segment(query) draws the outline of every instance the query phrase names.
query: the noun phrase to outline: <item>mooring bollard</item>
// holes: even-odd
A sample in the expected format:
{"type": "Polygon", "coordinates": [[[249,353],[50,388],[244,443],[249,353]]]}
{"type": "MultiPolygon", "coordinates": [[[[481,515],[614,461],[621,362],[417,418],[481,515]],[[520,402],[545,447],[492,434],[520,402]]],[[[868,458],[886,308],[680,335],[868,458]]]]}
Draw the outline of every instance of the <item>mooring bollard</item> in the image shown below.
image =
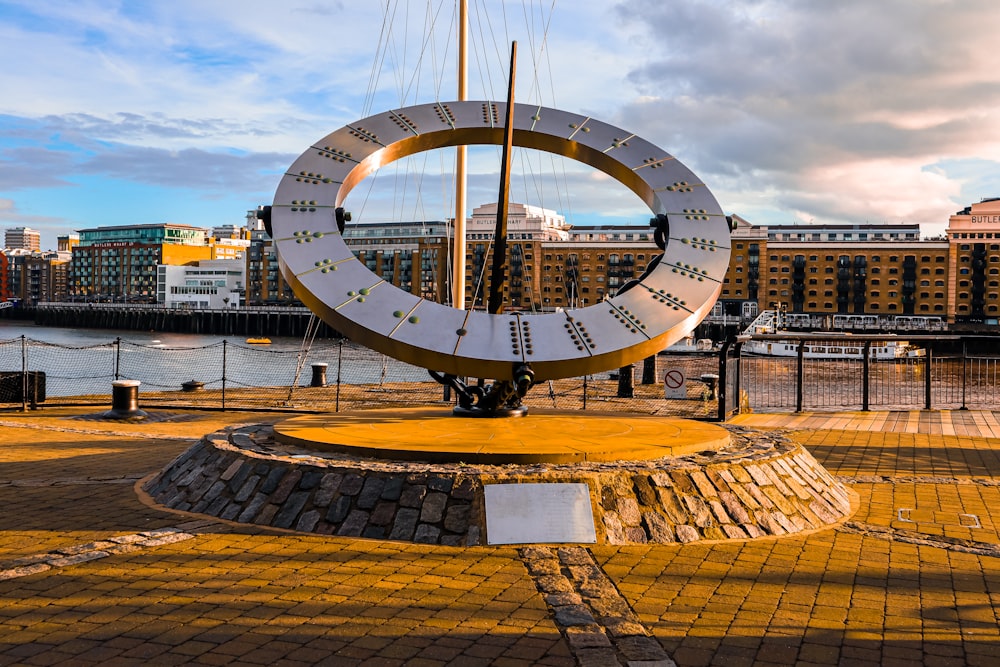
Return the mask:
{"type": "Polygon", "coordinates": [[[137,380],[114,380],[112,384],[112,409],[104,414],[105,417],[118,419],[143,418],[148,415],[138,407],[138,389],[141,383],[137,380]]]}
{"type": "Polygon", "coordinates": [[[705,373],[700,376],[701,381],[707,385],[710,400],[718,400],[718,391],[719,375],[710,373],[705,373]]]}
{"type": "Polygon", "coordinates": [[[327,373],[328,363],[314,363],[312,366],[312,378],[310,386],[313,387],[327,387],[327,373]]]}

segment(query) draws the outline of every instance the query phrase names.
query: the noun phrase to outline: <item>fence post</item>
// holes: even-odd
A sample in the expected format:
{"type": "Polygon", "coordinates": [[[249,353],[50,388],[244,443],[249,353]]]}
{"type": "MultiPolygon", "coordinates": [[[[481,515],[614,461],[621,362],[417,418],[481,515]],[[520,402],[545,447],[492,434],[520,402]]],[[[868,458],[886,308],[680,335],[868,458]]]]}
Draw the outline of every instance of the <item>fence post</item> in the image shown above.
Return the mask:
{"type": "Polygon", "coordinates": [[[968,369],[967,346],[967,341],[963,338],[962,345],[962,382],[961,386],[962,392],[962,402],[960,410],[969,410],[966,404],[967,394],[967,379],[968,369]]]}
{"type": "Polygon", "coordinates": [[[582,406],[582,410],[587,411],[587,403],[588,381],[588,376],[585,375],[583,379],[583,389],[582,406]]]}
{"type": "Polygon", "coordinates": [[[335,412],[339,412],[339,406],[341,386],[342,351],[343,349],[344,339],[340,338],[338,347],[337,366],[336,387],[335,394],[335,412]]]}
{"type": "Polygon", "coordinates": [[[115,347],[114,376],[114,380],[120,380],[120,348],[121,338],[117,336],[114,343],[115,347]]]}
{"type": "Polygon", "coordinates": [[[865,341],[863,349],[863,363],[862,386],[862,411],[869,411],[870,403],[869,395],[870,385],[870,355],[871,341],[865,341]]]}
{"type": "Polygon", "coordinates": [[[930,410],[932,405],[931,394],[931,369],[932,355],[933,357],[931,346],[928,346],[925,358],[925,409],[930,410]]]}
{"type": "Polygon", "coordinates": [[[28,393],[28,381],[27,358],[27,340],[26,336],[22,334],[21,338],[22,344],[22,372],[21,376],[22,384],[22,412],[27,411],[28,393]]]}
{"type": "Polygon", "coordinates": [[[227,347],[228,341],[223,339],[222,371],[222,380],[221,403],[221,408],[224,412],[226,408],[226,385],[227,377],[226,379],[227,363],[227,347]]]}
{"type": "Polygon", "coordinates": [[[719,377],[718,392],[718,407],[717,416],[719,421],[726,421],[728,415],[727,406],[727,400],[728,394],[727,390],[728,378],[728,354],[732,341],[727,339],[722,345],[719,355],[718,364],[718,373],[719,377]]]}
{"type": "Polygon", "coordinates": [[[804,353],[805,347],[803,339],[799,339],[797,350],[797,369],[796,392],[796,412],[802,412],[803,406],[804,361],[804,353]]]}

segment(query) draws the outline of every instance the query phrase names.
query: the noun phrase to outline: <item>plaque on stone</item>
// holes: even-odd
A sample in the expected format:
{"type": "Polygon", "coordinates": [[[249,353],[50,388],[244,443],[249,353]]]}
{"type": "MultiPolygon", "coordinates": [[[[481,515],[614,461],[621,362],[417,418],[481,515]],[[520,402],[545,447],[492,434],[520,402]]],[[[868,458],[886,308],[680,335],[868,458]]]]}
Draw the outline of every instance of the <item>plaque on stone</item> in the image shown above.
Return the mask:
{"type": "Polygon", "coordinates": [[[490,484],[484,486],[487,540],[488,544],[571,543],[596,543],[596,537],[593,514],[588,486],[583,483],[530,483],[526,484],[490,484]]]}

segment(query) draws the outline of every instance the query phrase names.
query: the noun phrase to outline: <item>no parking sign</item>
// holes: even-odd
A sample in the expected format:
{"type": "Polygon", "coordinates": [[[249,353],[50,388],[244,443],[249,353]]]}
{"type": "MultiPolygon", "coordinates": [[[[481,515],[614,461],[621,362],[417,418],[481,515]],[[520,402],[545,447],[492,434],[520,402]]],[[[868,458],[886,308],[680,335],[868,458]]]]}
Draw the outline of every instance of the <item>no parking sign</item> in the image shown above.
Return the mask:
{"type": "Polygon", "coordinates": [[[664,394],[666,399],[687,399],[685,376],[684,371],[679,368],[668,368],[664,374],[664,394]]]}

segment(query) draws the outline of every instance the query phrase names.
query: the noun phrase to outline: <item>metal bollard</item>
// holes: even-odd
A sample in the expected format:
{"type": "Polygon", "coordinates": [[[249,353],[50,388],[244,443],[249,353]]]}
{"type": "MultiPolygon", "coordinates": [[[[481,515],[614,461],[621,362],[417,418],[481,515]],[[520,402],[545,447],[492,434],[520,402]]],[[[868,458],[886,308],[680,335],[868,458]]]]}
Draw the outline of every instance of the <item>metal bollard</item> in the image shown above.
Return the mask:
{"type": "Polygon", "coordinates": [[[104,417],[116,419],[131,419],[147,417],[147,413],[138,408],[138,388],[142,382],[135,380],[117,380],[112,382],[112,409],[104,413],[104,417]]]}
{"type": "Polygon", "coordinates": [[[327,387],[327,373],[328,363],[316,363],[312,365],[312,377],[310,387],[327,387]]]}

